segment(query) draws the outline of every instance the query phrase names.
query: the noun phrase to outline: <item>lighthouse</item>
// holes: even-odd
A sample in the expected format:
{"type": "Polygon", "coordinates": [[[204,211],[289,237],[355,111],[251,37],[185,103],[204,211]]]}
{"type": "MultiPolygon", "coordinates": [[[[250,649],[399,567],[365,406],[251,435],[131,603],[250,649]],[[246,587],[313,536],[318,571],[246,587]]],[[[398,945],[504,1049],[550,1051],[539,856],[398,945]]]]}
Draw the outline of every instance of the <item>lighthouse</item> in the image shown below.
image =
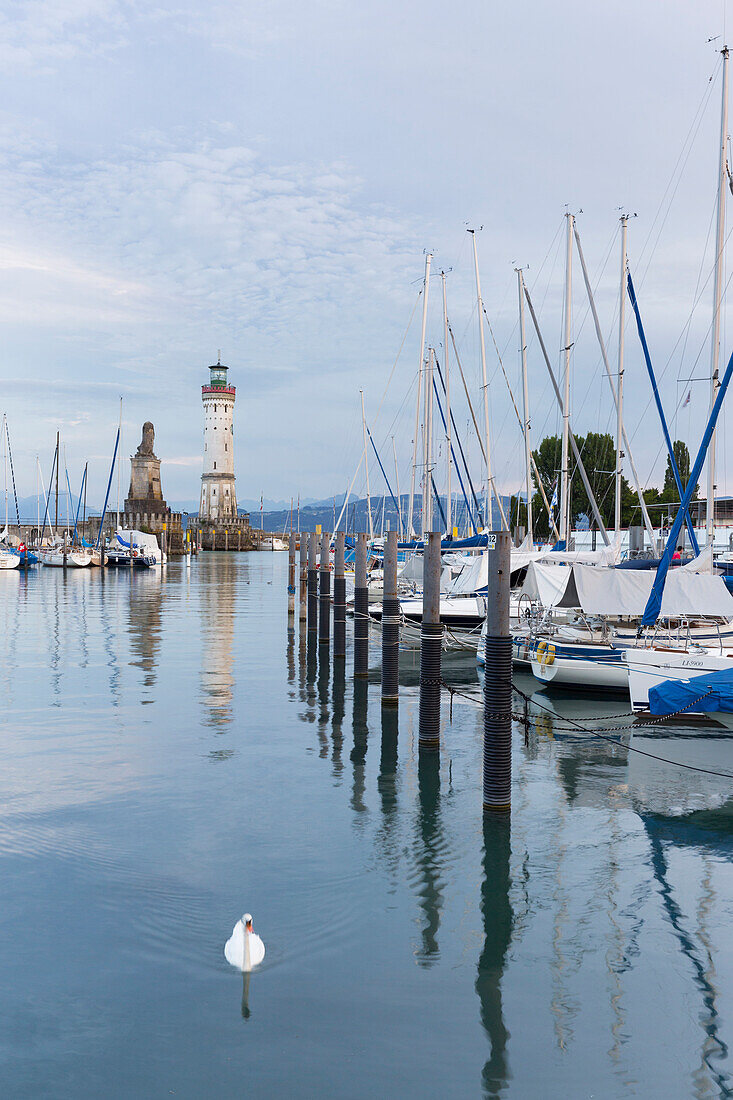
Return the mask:
{"type": "Polygon", "coordinates": [[[204,410],[204,444],[203,467],[199,519],[206,522],[230,522],[237,519],[234,465],[233,430],[233,416],[236,392],[234,387],[229,385],[227,379],[227,367],[220,363],[220,354],[217,364],[209,367],[210,377],[208,385],[202,385],[202,399],[204,410]]]}

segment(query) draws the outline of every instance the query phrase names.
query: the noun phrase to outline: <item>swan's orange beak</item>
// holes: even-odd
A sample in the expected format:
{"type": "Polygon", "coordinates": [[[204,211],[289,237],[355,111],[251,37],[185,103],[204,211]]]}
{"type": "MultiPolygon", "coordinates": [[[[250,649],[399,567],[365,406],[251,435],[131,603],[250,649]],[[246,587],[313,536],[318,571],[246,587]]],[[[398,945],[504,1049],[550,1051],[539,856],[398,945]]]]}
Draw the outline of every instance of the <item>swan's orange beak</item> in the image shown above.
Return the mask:
{"type": "Polygon", "coordinates": [[[245,927],[247,932],[252,932],[253,928],[252,925],[252,921],[248,921],[245,927]]]}

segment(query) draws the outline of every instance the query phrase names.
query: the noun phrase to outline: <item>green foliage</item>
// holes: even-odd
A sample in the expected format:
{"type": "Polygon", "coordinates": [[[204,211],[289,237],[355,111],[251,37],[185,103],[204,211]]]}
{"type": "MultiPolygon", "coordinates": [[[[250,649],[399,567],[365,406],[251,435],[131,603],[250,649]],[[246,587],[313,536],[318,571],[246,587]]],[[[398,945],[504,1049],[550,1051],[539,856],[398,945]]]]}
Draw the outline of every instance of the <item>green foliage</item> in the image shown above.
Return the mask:
{"type": "MultiPolygon", "coordinates": [[[[610,433],[588,432],[584,437],[576,435],[576,442],[594,495],[605,526],[612,529],[614,522],[615,488],[615,441],[610,433]]],[[[548,501],[551,502],[556,482],[560,485],[562,444],[560,435],[546,436],[533,453],[540,479],[548,501]]],[[[583,514],[593,525],[594,519],[590,503],[573,455],[571,446],[569,456],[569,473],[571,480],[571,514],[574,527],[583,514]]],[[[641,510],[637,494],[626,478],[622,476],[621,513],[622,526],[641,523],[641,510]]],[[[654,487],[643,491],[647,506],[679,499],[669,458],[662,493],[654,487]]],[[[539,490],[533,496],[533,521],[536,534],[542,537],[549,536],[549,522],[546,508],[539,490]]],[[[684,442],[678,440],[672,444],[684,485],[689,477],[690,467],[689,450],[684,442]]],[[[515,510],[525,518],[512,521],[526,524],[526,507],[519,504],[515,510]]],[[[559,522],[559,504],[560,490],[558,487],[558,506],[555,511],[555,522],[559,522]]],[[[537,480],[533,470],[533,481],[536,486],[537,480]]],[[[513,515],[515,505],[512,497],[513,515]]]]}
{"type": "MultiPolygon", "coordinates": [[[[683,441],[675,440],[672,445],[673,451],[683,487],[683,491],[687,484],[690,473],[690,454],[687,446],[683,441]]],[[[675,481],[670,458],[667,457],[663,488],[659,496],[659,502],[679,502],[680,496],[675,481]]],[[[697,499],[699,486],[696,486],[692,499],[697,499]]]]}

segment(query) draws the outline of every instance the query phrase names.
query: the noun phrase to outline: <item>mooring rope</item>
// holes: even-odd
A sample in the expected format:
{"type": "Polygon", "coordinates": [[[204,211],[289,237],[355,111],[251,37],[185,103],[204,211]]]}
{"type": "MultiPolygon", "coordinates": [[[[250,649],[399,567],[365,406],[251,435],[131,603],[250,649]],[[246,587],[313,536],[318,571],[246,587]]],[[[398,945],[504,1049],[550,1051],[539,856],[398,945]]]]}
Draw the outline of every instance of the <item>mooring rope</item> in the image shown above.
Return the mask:
{"type": "MultiPolygon", "coordinates": [[[[639,748],[630,744],[626,744],[621,740],[607,735],[616,732],[627,732],[631,730],[655,727],[670,719],[682,716],[712,693],[714,689],[710,688],[705,692],[680,710],[642,722],[613,727],[602,732],[587,728],[572,718],[558,719],[564,724],[591,737],[603,740],[622,748],[657,761],[700,773],[733,780],[733,774],[700,767],[660,756],[639,748]]],[[[450,693],[450,718],[452,722],[452,712],[453,696],[457,695],[465,698],[472,702],[476,702],[478,697],[464,692],[442,680],[440,685],[450,693]]],[[[518,722],[528,728],[530,724],[529,709],[520,713],[512,712],[511,714],[489,715],[493,719],[510,719],[518,722]]],[[[554,711],[538,702],[513,685],[513,691],[523,699],[527,707],[531,703],[551,716],[555,722],[558,718],[554,711]]]]}

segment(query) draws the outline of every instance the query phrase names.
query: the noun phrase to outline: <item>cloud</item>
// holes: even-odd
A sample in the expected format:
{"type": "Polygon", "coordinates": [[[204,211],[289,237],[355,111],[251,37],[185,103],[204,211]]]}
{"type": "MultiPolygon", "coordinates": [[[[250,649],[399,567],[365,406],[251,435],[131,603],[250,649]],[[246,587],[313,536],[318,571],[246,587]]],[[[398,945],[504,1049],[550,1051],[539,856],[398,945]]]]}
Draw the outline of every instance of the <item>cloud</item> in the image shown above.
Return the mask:
{"type": "Polygon", "coordinates": [[[79,55],[119,48],[125,41],[128,6],[116,0],[10,0],[0,11],[0,62],[6,68],[49,70],[56,64],[79,55]]]}

